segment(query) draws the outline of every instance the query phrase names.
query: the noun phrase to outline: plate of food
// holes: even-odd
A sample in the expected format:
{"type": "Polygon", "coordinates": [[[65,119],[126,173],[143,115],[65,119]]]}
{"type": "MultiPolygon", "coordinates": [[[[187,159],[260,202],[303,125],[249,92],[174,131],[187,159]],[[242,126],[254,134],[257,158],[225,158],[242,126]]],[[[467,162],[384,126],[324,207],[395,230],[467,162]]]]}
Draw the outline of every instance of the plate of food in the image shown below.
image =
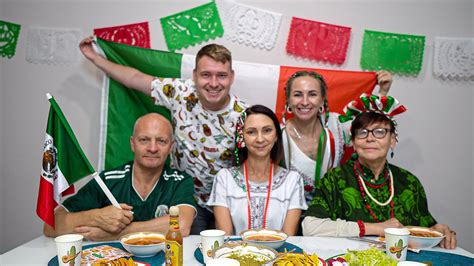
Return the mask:
{"type": "Polygon", "coordinates": [[[155,255],[159,252],[165,250],[165,237],[163,234],[150,232],[138,232],[125,235],[120,238],[120,242],[125,249],[132,254],[137,257],[151,257],[155,255]]]}
{"type": "MultiPolygon", "coordinates": [[[[121,265],[137,265],[141,266],[150,265],[162,265],[165,261],[164,252],[160,252],[152,257],[143,258],[132,256],[133,254],[128,253],[120,242],[106,242],[105,243],[101,243],[86,245],[82,246],[82,253],[81,264],[87,265],[88,263],[92,264],[93,261],[97,263],[103,262],[110,263],[123,263],[121,265]]],[[[48,262],[48,266],[58,266],[59,264],[57,255],[55,256],[48,262]]]]}
{"type": "Polygon", "coordinates": [[[274,266],[298,265],[311,265],[326,266],[326,262],[315,254],[310,255],[304,252],[302,254],[300,253],[294,253],[290,252],[290,253],[279,254],[279,256],[273,263],[274,266]]]}
{"type": "Polygon", "coordinates": [[[409,247],[416,249],[426,249],[431,248],[439,244],[445,236],[442,233],[432,229],[424,227],[412,226],[405,227],[410,231],[409,242],[409,247]]]}
{"type": "Polygon", "coordinates": [[[267,246],[276,249],[280,248],[285,242],[289,235],[280,230],[266,229],[250,229],[241,232],[240,235],[243,241],[253,244],[267,246]]]}
{"type": "Polygon", "coordinates": [[[223,245],[212,251],[212,259],[227,258],[236,260],[242,265],[263,265],[273,260],[278,256],[278,252],[270,247],[258,245],[251,244],[245,242],[241,243],[227,243],[223,245]]]}
{"type": "MultiPolygon", "coordinates": [[[[275,250],[279,253],[289,252],[290,251],[294,253],[302,253],[303,251],[301,248],[288,242],[285,242],[284,244],[277,249],[275,250]]],[[[195,259],[199,262],[203,264],[203,258],[201,250],[198,248],[196,248],[194,254],[195,259]]],[[[226,239],[226,244],[230,243],[231,244],[243,244],[242,238],[241,238],[235,237],[237,238],[231,238],[227,240],[226,239]]]]}
{"type": "Polygon", "coordinates": [[[348,250],[348,252],[344,254],[337,255],[326,260],[328,266],[335,266],[358,265],[364,265],[371,266],[380,265],[395,266],[397,265],[397,261],[389,256],[383,251],[376,248],[372,248],[364,250],[348,250]]]}

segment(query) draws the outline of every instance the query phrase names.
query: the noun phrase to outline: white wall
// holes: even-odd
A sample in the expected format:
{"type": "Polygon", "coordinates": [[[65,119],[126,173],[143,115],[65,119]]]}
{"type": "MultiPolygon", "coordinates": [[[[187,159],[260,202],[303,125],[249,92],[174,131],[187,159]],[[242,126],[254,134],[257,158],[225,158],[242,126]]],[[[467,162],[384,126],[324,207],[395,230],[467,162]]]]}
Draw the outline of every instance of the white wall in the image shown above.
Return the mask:
{"type": "MultiPolygon", "coordinates": [[[[305,1],[281,1],[238,1],[284,14],[277,45],[270,51],[263,51],[221,39],[215,40],[230,48],[236,60],[275,64],[359,70],[361,43],[364,29],[424,35],[426,40],[425,58],[422,71],[417,78],[396,76],[391,93],[407,106],[409,111],[399,117],[400,142],[392,162],[411,171],[421,179],[427,193],[431,212],[440,222],[450,224],[458,233],[460,246],[474,252],[473,229],[473,143],[473,81],[446,81],[433,77],[432,66],[433,40],[435,36],[473,37],[473,0],[447,0],[429,1],[425,0],[305,1]],[[338,67],[293,58],[285,54],[285,45],[292,16],[353,27],[346,64],[338,67]]],[[[84,1],[74,0],[62,1],[2,0],[0,19],[18,23],[23,26],[15,57],[11,59],[0,59],[2,74],[0,78],[1,97],[0,122],[1,196],[2,209],[0,225],[4,234],[0,243],[0,254],[41,234],[42,223],[35,213],[41,161],[41,150],[49,105],[45,97],[45,92],[51,92],[60,104],[92,164],[97,165],[101,74],[88,62],[82,60],[77,64],[68,66],[38,65],[27,63],[25,57],[27,25],[83,29],[84,36],[90,35],[93,28],[147,21],[151,21],[152,48],[167,49],[159,24],[159,18],[208,2],[203,0],[185,1],[134,1],[130,0],[110,1],[84,1]]],[[[200,46],[178,52],[196,53],[200,46]]]]}

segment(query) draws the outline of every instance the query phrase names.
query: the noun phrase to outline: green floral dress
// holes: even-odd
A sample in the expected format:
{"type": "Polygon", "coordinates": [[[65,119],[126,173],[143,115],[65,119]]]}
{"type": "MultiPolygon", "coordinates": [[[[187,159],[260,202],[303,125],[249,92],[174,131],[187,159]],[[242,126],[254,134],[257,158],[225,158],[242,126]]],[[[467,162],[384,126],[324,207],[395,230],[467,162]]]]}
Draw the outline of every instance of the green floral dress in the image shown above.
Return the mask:
{"type": "MultiPolygon", "coordinates": [[[[436,221],[429,212],[425,192],[419,180],[411,173],[403,169],[390,164],[385,167],[377,181],[374,180],[372,172],[367,168],[361,165],[358,169],[357,162],[351,160],[341,166],[328,171],[325,176],[320,182],[320,187],[316,189],[314,197],[305,216],[313,216],[319,218],[329,218],[334,221],[338,218],[349,221],[354,221],[361,220],[365,222],[377,222],[366,207],[354,169],[358,171],[362,170],[364,180],[366,180],[366,186],[371,195],[380,202],[386,202],[389,198],[390,194],[389,187],[390,182],[387,173],[387,166],[391,170],[394,180],[394,185],[395,193],[393,198],[394,216],[404,225],[409,225],[429,227],[435,225],[436,221]]],[[[366,200],[374,214],[381,223],[391,218],[391,209],[390,204],[383,207],[379,206],[366,195],[365,196],[366,200]]]]}

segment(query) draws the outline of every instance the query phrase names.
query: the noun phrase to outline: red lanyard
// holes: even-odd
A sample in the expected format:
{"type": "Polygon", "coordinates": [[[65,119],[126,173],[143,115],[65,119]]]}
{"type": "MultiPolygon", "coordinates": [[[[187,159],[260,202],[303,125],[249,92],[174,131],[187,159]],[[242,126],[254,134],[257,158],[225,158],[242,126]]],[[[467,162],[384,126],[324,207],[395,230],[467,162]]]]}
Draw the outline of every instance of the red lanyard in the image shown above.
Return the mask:
{"type": "MultiPolygon", "coordinates": [[[[248,229],[252,229],[251,224],[251,200],[250,189],[247,165],[246,161],[244,161],[244,173],[245,177],[247,194],[248,204],[248,229]]],[[[266,228],[266,217],[270,198],[273,173],[273,163],[274,162],[270,161],[271,165],[269,178],[267,195],[264,212],[263,221],[263,228],[266,228]]]]}

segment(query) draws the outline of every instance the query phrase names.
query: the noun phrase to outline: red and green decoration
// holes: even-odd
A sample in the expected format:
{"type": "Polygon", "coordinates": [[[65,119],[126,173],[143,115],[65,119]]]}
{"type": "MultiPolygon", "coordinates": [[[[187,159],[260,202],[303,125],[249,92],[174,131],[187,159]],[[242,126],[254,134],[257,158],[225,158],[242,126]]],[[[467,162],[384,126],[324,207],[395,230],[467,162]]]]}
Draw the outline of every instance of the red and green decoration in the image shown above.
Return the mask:
{"type": "Polygon", "coordinates": [[[351,28],[347,27],[293,17],[291,23],[290,30],[286,46],[287,53],[300,57],[307,58],[312,60],[328,62],[332,64],[342,65],[345,61],[351,32],[351,28]]]}
{"type": "Polygon", "coordinates": [[[362,69],[375,71],[383,69],[394,73],[417,76],[422,68],[425,40],[425,36],[412,35],[392,33],[365,30],[363,40],[360,64],[362,69]]]}
{"type": "Polygon", "coordinates": [[[94,29],[94,35],[102,39],[107,40],[113,42],[125,44],[138,47],[149,48],[151,47],[150,43],[150,39],[149,26],[148,22],[142,22],[138,23],[125,25],[94,29]]]}
{"type": "Polygon", "coordinates": [[[372,111],[380,113],[385,115],[389,117],[393,117],[397,115],[406,111],[405,105],[401,105],[397,99],[391,96],[387,96],[369,95],[364,93],[357,99],[350,102],[345,106],[343,110],[344,114],[339,116],[340,122],[344,123],[348,121],[352,120],[359,114],[363,112],[367,112],[372,111]]]}
{"type": "Polygon", "coordinates": [[[0,55],[3,57],[11,58],[15,55],[16,47],[19,36],[21,25],[5,21],[0,20],[0,55]]]}
{"type": "Polygon", "coordinates": [[[391,96],[387,96],[369,95],[364,93],[357,99],[350,102],[345,106],[343,110],[344,114],[340,115],[339,118],[340,122],[343,123],[352,122],[359,114],[372,111],[375,112],[380,113],[392,120],[395,127],[395,134],[398,135],[396,122],[393,117],[397,115],[406,111],[405,106],[399,103],[397,99],[391,96]]]}
{"type": "Polygon", "coordinates": [[[162,28],[168,49],[174,51],[214,39],[223,36],[224,30],[219,16],[217,7],[214,1],[179,13],[177,13],[160,19],[162,28]]]}

